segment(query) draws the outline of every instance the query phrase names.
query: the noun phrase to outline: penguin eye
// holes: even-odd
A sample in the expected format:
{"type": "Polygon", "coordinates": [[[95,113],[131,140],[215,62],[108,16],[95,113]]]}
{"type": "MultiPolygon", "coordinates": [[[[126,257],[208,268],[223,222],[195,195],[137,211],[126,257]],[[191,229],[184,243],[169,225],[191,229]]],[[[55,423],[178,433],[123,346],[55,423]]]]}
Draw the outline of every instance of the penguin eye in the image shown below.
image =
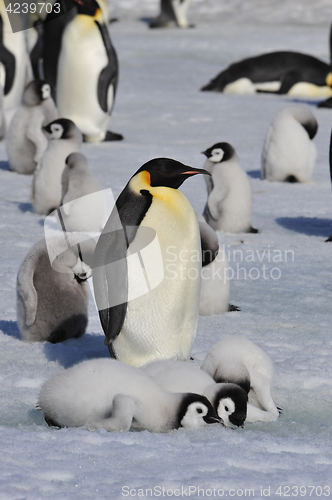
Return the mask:
{"type": "Polygon", "coordinates": [[[226,406],[225,405],[225,409],[228,413],[229,410],[230,409],[226,406]]]}
{"type": "Polygon", "coordinates": [[[202,414],[203,412],[204,411],[200,408],[197,408],[196,411],[198,414],[202,414]]]}

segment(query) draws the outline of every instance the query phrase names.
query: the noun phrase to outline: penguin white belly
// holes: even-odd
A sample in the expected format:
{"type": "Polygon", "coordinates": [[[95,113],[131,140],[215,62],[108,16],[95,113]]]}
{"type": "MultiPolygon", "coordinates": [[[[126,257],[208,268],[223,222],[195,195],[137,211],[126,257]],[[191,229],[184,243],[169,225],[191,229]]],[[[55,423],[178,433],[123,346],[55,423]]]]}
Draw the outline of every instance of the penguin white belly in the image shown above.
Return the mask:
{"type": "Polygon", "coordinates": [[[49,146],[37,166],[33,180],[33,204],[35,213],[48,214],[60,205],[62,193],[61,177],[65,166],[65,161],[68,155],[79,150],[79,147],[70,141],[62,140],[58,140],[54,144],[50,141],[49,146]]]}
{"type": "MultiPolygon", "coordinates": [[[[197,221],[192,207],[189,201],[180,191],[174,190],[172,195],[175,200],[172,210],[176,211],[175,217],[170,216],[170,206],[160,199],[154,196],[152,205],[140,225],[155,229],[158,237],[164,270],[164,277],[159,285],[143,295],[128,302],[126,317],[123,327],[113,346],[117,356],[121,361],[138,366],[157,359],[187,359],[190,355],[196,332],[198,318],[199,304],[201,262],[200,239],[197,221]],[[191,258],[191,251],[196,250],[195,257],[191,258]]],[[[136,277],[129,274],[128,278],[129,286],[129,296],[136,277]]]]}
{"type": "MultiPolygon", "coordinates": [[[[85,135],[90,137],[97,141],[102,140],[106,132],[109,119],[109,115],[102,110],[99,104],[97,91],[99,75],[103,68],[107,66],[108,60],[106,51],[98,28],[95,24],[93,29],[74,20],[66,29],[63,37],[61,54],[59,59],[58,72],[57,99],[59,112],[59,116],[71,119],[81,131],[85,135]]],[[[112,99],[112,94],[109,90],[108,97],[112,99]]]]}
{"type": "Polygon", "coordinates": [[[225,86],[223,92],[226,94],[254,94],[256,91],[254,86],[250,79],[246,78],[241,78],[225,86]]]}
{"type": "Polygon", "coordinates": [[[316,157],[316,149],[315,145],[309,138],[307,133],[302,126],[293,118],[289,116],[280,116],[269,128],[263,151],[262,166],[263,166],[264,178],[270,181],[284,181],[290,175],[295,176],[299,182],[309,182],[314,168],[316,157]]]}
{"type": "Polygon", "coordinates": [[[228,194],[219,204],[220,213],[221,215],[218,221],[211,223],[211,225],[215,230],[219,230],[225,232],[238,232],[247,231],[251,226],[252,204],[252,192],[250,182],[246,174],[241,167],[233,163],[226,170],[225,168],[222,175],[223,181],[228,187],[228,194]]]}
{"type": "Polygon", "coordinates": [[[281,82],[279,81],[271,81],[267,82],[264,82],[254,83],[254,86],[256,90],[261,90],[273,92],[277,92],[280,88],[281,86],[281,82]]]}
{"type": "Polygon", "coordinates": [[[301,97],[323,98],[332,96],[332,91],[331,87],[327,86],[318,86],[314,84],[306,82],[298,82],[289,90],[288,95],[292,96],[301,97]]]}

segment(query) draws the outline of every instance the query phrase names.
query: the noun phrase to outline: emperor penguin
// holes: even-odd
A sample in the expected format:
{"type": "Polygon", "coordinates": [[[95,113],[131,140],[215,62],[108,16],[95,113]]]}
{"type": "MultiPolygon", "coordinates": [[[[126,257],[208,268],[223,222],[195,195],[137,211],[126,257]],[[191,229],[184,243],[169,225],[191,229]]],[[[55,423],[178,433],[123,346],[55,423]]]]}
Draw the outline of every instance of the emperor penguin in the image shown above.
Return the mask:
{"type": "Polygon", "coordinates": [[[315,98],[332,96],[332,75],[330,65],[310,55],[291,51],[279,51],[248,58],[232,64],[220,73],[206,85],[201,88],[202,91],[214,91],[228,93],[253,94],[257,92],[269,92],[277,94],[286,94],[299,97],[311,97],[315,98]]]}
{"type": "Polygon", "coordinates": [[[199,314],[205,316],[239,310],[236,306],[229,304],[230,287],[229,274],[228,272],[229,268],[227,257],[223,249],[219,244],[218,237],[216,233],[199,212],[195,211],[199,226],[201,241],[202,259],[201,282],[200,297],[199,314]]]}
{"type": "Polygon", "coordinates": [[[57,110],[54,102],[51,96],[51,89],[49,84],[42,80],[34,80],[27,85],[24,92],[21,106],[17,110],[13,117],[8,130],[6,145],[10,169],[18,173],[25,174],[33,174],[38,162],[41,158],[48,145],[48,140],[43,127],[57,118],[57,110]]]}
{"type": "Polygon", "coordinates": [[[122,140],[122,136],[107,130],[109,120],[114,104],[118,80],[118,62],[116,53],[110,38],[107,26],[104,21],[102,13],[96,0],[81,0],[77,5],[77,14],[68,24],[64,30],[57,72],[57,91],[56,100],[59,111],[59,115],[74,121],[87,142],[96,142],[114,140],[122,140]]]}
{"type": "Polygon", "coordinates": [[[91,430],[104,429],[109,432],[127,431],[131,428],[138,430],[146,430],[153,433],[160,432],[166,432],[181,427],[196,429],[212,423],[218,423],[220,420],[207,398],[197,394],[187,393],[172,393],[164,391],[154,380],[139,369],[116,360],[103,358],[87,360],[60,372],[44,383],[40,391],[38,404],[44,415],[46,421],[50,426],[65,427],[77,427],[84,426],[91,430]]]}
{"type": "Polygon", "coordinates": [[[172,392],[194,392],[206,396],[212,404],[218,415],[221,419],[221,423],[226,427],[239,426],[243,426],[246,417],[248,396],[245,390],[236,384],[230,383],[221,383],[217,384],[212,377],[190,361],[168,360],[157,360],[141,367],[142,370],[149,375],[165,390],[172,392]]]}
{"type": "Polygon", "coordinates": [[[171,27],[176,26],[182,28],[187,28],[188,26],[187,14],[189,6],[191,0],[161,0],[160,4],[160,8],[161,12],[156,18],[152,20],[150,24],[150,28],[156,28],[171,27]]]}
{"type": "Polygon", "coordinates": [[[89,171],[87,159],[82,153],[76,152],[69,155],[66,160],[66,165],[62,175],[62,198],[60,207],[63,221],[66,231],[101,232],[103,226],[105,215],[105,202],[101,186],[93,175],[89,171]]]}
{"type": "Polygon", "coordinates": [[[238,162],[238,158],[234,149],[229,143],[223,142],[215,144],[203,152],[207,159],[204,164],[204,168],[210,172],[211,176],[205,177],[208,194],[208,199],[203,214],[207,222],[215,231],[236,233],[243,232],[257,233],[259,231],[251,226],[252,208],[252,188],[247,174],[238,162]]]}
{"type": "MultiPolygon", "coordinates": [[[[32,70],[27,45],[25,29],[22,18],[22,29],[16,32],[13,32],[5,7],[5,3],[1,0],[0,5],[2,40],[2,44],[7,50],[5,57],[5,61],[1,60],[4,53],[3,48],[0,52],[0,82],[4,87],[5,96],[4,103],[5,109],[14,108],[20,105],[25,87],[33,78],[32,70]]],[[[19,14],[15,21],[19,22],[19,14]]]]}
{"type": "Polygon", "coordinates": [[[237,384],[247,391],[250,405],[249,403],[247,410],[247,422],[253,422],[258,420],[267,421],[274,421],[278,419],[279,411],[274,402],[273,395],[273,383],[274,371],[273,364],[269,356],[259,347],[251,341],[242,336],[234,335],[223,338],[211,348],[202,365],[201,369],[211,375],[217,383],[226,382],[231,382],[237,384]]]}
{"type": "Polygon", "coordinates": [[[316,157],[316,147],[313,141],[318,129],[318,124],[316,119],[309,107],[304,105],[291,105],[283,108],[276,115],[268,129],[262,153],[262,166],[261,168],[262,178],[271,181],[302,182],[309,182],[315,165],[316,157]]]}
{"type": "Polygon", "coordinates": [[[47,215],[60,206],[62,195],[62,186],[61,181],[66,159],[71,153],[79,151],[82,141],[82,134],[71,120],[61,118],[53,121],[43,128],[49,135],[50,139],[46,150],[38,163],[33,177],[32,190],[32,200],[34,212],[40,214],[47,215]]]}
{"type": "Polygon", "coordinates": [[[51,241],[43,239],[34,244],[24,259],[19,269],[17,279],[17,320],[23,341],[38,342],[48,341],[54,343],[63,341],[69,338],[77,338],[82,336],[85,332],[88,320],[88,309],[89,289],[86,280],[92,275],[90,266],[81,260],[80,252],[77,245],[68,246],[68,248],[62,249],[63,238],[54,236],[51,241]],[[50,245],[58,256],[51,262],[49,249],[50,245]]]}
{"type": "Polygon", "coordinates": [[[93,273],[93,285],[101,322],[111,355],[126,363],[139,366],[156,359],[187,359],[190,355],[196,332],[199,308],[201,258],[199,229],[194,210],[190,202],[178,188],[188,178],[197,174],[208,174],[206,170],[194,169],[170,158],[156,158],[145,163],[131,178],[119,197],[97,243],[93,273]]]}

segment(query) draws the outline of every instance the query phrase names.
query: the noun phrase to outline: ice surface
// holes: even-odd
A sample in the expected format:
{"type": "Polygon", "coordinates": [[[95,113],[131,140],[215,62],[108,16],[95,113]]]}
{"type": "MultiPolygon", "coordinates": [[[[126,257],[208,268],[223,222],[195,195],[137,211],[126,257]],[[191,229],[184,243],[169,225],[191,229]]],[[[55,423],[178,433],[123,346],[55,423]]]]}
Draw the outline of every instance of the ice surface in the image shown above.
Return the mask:
{"type": "MultiPolygon", "coordinates": [[[[241,334],[255,342],[269,354],[276,366],[275,391],[277,405],[284,410],[278,421],[246,424],[244,429],[229,430],[216,425],[196,431],[179,430],[157,435],[146,432],[107,433],[103,431],[93,433],[83,429],[50,429],[35,409],[40,385],[55,373],[84,359],[108,356],[97,312],[91,299],[87,332],[82,338],[55,345],[22,343],[16,323],[15,292],[17,269],[32,244],[42,237],[44,218],[33,213],[30,201],[31,177],[9,172],[4,141],[0,145],[0,214],[1,242],[0,341],[1,345],[0,374],[1,405],[0,410],[0,500],[53,500],[114,499],[137,496],[151,497],[149,487],[155,496],[185,496],[185,492],[193,498],[223,493],[236,498],[245,497],[245,489],[254,489],[255,498],[263,498],[261,488],[270,499],[282,498],[276,493],[279,486],[299,486],[331,486],[332,460],[331,441],[332,392],[331,383],[331,244],[324,241],[332,231],[332,201],[328,158],[332,111],[311,106],[320,126],[314,141],[317,147],[317,162],[311,184],[287,185],[260,180],[260,157],[267,128],[279,108],[291,101],[288,97],[266,96],[229,96],[213,93],[203,93],[198,90],[227,64],[244,57],[271,50],[286,49],[303,51],[329,61],[330,2],[323,0],[298,1],[253,0],[249,1],[193,0],[189,18],[197,27],[186,30],[151,30],[138,18],[153,16],[159,12],[155,1],[138,2],[123,0],[111,4],[120,21],[109,27],[119,57],[120,77],[115,107],[109,128],[124,135],[124,142],[103,144],[84,144],[82,150],[88,158],[90,169],[104,188],[112,188],[115,198],[134,172],[146,161],[156,156],[168,156],[195,167],[203,167],[204,157],[199,153],[219,141],[228,141],[235,147],[241,164],[249,174],[254,192],[253,225],[261,230],[259,234],[219,235],[234,274],[231,284],[231,303],[241,307],[241,311],[200,318],[193,352],[196,362],[202,361],[210,347],[226,334],[241,334]]],[[[206,198],[204,179],[198,176],[185,182],[182,188],[197,210],[203,210],[206,198]]],[[[321,490],[303,490],[302,498],[318,498],[321,490]]]]}

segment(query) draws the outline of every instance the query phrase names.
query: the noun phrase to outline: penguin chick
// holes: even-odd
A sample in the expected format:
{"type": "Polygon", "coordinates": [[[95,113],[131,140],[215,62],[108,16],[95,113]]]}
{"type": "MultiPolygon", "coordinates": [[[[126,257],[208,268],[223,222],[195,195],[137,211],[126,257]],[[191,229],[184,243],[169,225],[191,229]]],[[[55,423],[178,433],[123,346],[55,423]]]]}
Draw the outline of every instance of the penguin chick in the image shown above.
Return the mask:
{"type": "Polygon", "coordinates": [[[46,243],[45,239],[39,241],[32,247],[24,259],[19,269],[17,279],[17,321],[23,340],[34,342],[48,341],[54,343],[63,341],[69,338],[78,338],[84,334],[88,320],[88,301],[89,293],[86,281],[91,275],[91,268],[80,259],[76,245],[63,250],[63,238],[54,238],[46,243]],[[50,258],[50,246],[57,255],[51,265],[50,258]]]}
{"type": "Polygon", "coordinates": [[[202,257],[201,283],[200,296],[199,314],[205,316],[222,313],[229,311],[231,307],[229,303],[230,286],[228,272],[228,261],[222,247],[220,247],[217,235],[210,225],[208,225],[203,216],[199,213],[195,211],[196,216],[198,221],[201,239],[202,257]]]}
{"type": "Polygon", "coordinates": [[[149,27],[152,28],[158,28],[171,27],[176,26],[182,28],[187,28],[188,26],[187,13],[189,8],[190,0],[161,0],[160,5],[161,12],[158,16],[151,21],[149,27]]]}
{"type": "Polygon", "coordinates": [[[33,174],[38,163],[47,147],[48,141],[47,137],[43,129],[49,122],[55,120],[57,116],[57,110],[54,102],[51,96],[51,89],[49,84],[42,80],[34,80],[28,84],[24,91],[22,103],[14,115],[9,127],[7,136],[6,145],[10,169],[21,174],[33,174]]]}
{"type": "Polygon", "coordinates": [[[274,421],[278,419],[279,412],[273,400],[272,392],[273,376],[273,365],[269,356],[260,348],[249,340],[241,336],[234,335],[226,337],[217,343],[211,348],[202,365],[201,369],[211,375],[217,383],[224,382],[231,382],[237,384],[247,391],[249,399],[249,404],[247,410],[247,422],[253,422],[258,420],[269,421],[274,421]]]}
{"type": "Polygon", "coordinates": [[[222,142],[214,145],[202,153],[207,157],[203,167],[210,172],[211,177],[205,177],[208,194],[208,199],[204,211],[204,216],[209,225],[216,231],[236,233],[243,232],[251,232],[258,233],[257,229],[252,228],[251,224],[252,208],[252,190],[249,178],[243,168],[239,165],[237,156],[233,147],[229,143],[222,142]]]}
{"type": "Polygon", "coordinates": [[[206,170],[195,169],[168,158],[157,158],[145,163],[131,178],[119,197],[96,246],[93,274],[93,285],[101,322],[111,355],[126,363],[139,366],[156,359],[188,359],[196,333],[199,308],[201,257],[199,229],[192,205],[178,188],[189,177],[198,174],[208,174],[206,170]],[[192,251],[198,257],[193,262],[189,257],[192,251]],[[143,274],[140,257],[144,266],[143,274]]]}
{"type": "Polygon", "coordinates": [[[150,377],[137,368],[112,359],[93,359],[82,362],[55,375],[42,386],[39,397],[39,405],[44,414],[46,422],[50,425],[62,427],[74,427],[87,426],[89,430],[104,429],[109,432],[124,431],[131,429],[147,430],[151,432],[166,432],[180,427],[193,428],[199,428],[209,423],[215,423],[220,420],[206,398],[196,394],[173,394],[165,391],[150,377]]]}
{"type": "Polygon", "coordinates": [[[66,158],[73,152],[78,152],[81,146],[82,140],[82,134],[71,120],[60,118],[48,124],[44,129],[49,134],[50,138],[47,148],[39,162],[34,173],[32,187],[32,200],[34,212],[41,214],[47,215],[59,206],[61,202],[62,192],[61,178],[65,165],[66,158]]]}
{"type": "Polygon", "coordinates": [[[150,376],[165,390],[171,392],[194,392],[205,396],[212,404],[225,427],[242,426],[246,418],[248,397],[246,391],[237,385],[232,383],[215,383],[212,377],[191,362],[175,360],[158,360],[143,366],[141,369],[150,376]]]}
{"type": "Polygon", "coordinates": [[[72,231],[99,232],[102,230],[105,213],[105,204],[102,189],[100,185],[93,175],[89,172],[87,158],[81,153],[71,153],[66,160],[66,165],[62,175],[62,189],[61,212],[64,225],[67,231],[72,231]]]}
{"type": "Polygon", "coordinates": [[[262,178],[271,181],[302,182],[309,182],[314,168],[316,157],[316,147],[312,140],[315,136],[318,128],[318,124],[312,112],[307,105],[292,105],[283,108],[277,113],[268,130],[263,149],[262,156],[262,178]]]}

